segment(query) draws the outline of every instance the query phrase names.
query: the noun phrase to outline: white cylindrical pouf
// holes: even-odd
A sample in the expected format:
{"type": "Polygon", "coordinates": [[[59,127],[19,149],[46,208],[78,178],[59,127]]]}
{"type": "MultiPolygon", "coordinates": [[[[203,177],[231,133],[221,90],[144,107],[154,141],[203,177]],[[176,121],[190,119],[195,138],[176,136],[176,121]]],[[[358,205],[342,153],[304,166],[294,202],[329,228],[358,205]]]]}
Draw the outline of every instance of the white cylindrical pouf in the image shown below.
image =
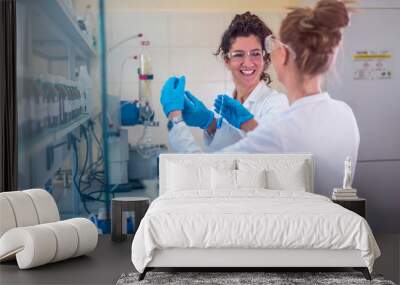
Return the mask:
{"type": "Polygon", "coordinates": [[[53,198],[50,193],[45,190],[41,189],[31,189],[22,191],[23,192],[30,196],[35,206],[39,221],[39,225],[40,224],[55,222],[60,220],[58,209],[56,204],[53,198]]]}
{"type": "Polygon", "coordinates": [[[55,255],[57,246],[56,237],[53,231],[50,229],[41,225],[32,226],[12,229],[5,233],[0,240],[1,247],[0,252],[8,252],[8,254],[16,254],[17,263],[20,269],[27,269],[45,264],[51,262],[55,255]]]}
{"type": "Polygon", "coordinates": [[[0,193],[0,238],[6,232],[10,229],[15,228],[16,226],[16,222],[14,213],[10,203],[7,198],[2,196],[3,193],[0,193]]]}
{"type": "Polygon", "coordinates": [[[90,220],[83,218],[75,218],[67,220],[61,222],[67,223],[75,227],[78,234],[79,241],[78,242],[78,248],[74,256],[75,257],[85,254],[95,249],[97,244],[98,238],[98,232],[96,227],[90,220]]]}
{"type": "Polygon", "coordinates": [[[7,198],[12,208],[15,215],[16,225],[18,227],[22,227],[35,225],[39,223],[37,214],[36,209],[30,196],[22,191],[15,191],[11,192],[2,192],[3,197],[7,198]]]}
{"type": "Polygon", "coordinates": [[[55,222],[53,223],[44,224],[41,226],[51,229],[54,233],[56,237],[57,245],[56,254],[51,262],[55,262],[73,257],[76,252],[78,248],[78,235],[75,229],[72,225],[62,222],[55,222]]]}

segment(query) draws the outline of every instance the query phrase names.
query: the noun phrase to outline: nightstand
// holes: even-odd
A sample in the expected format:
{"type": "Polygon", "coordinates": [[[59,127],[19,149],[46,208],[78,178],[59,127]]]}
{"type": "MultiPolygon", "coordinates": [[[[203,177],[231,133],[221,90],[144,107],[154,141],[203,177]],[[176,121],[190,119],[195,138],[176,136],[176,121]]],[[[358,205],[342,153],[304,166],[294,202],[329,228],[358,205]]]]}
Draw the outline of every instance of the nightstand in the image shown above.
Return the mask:
{"type": "Polygon", "coordinates": [[[111,224],[111,239],[114,241],[122,241],[126,239],[127,235],[122,233],[122,220],[124,211],[135,211],[135,233],[150,204],[150,198],[144,197],[120,197],[112,199],[111,224]]]}
{"type": "Polygon", "coordinates": [[[366,199],[362,198],[356,198],[358,199],[350,200],[340,200],[332,199],[333,202],[338,204],[345,208],[354,212],[358,214],[364,218],[366,218],[366,199]]]}

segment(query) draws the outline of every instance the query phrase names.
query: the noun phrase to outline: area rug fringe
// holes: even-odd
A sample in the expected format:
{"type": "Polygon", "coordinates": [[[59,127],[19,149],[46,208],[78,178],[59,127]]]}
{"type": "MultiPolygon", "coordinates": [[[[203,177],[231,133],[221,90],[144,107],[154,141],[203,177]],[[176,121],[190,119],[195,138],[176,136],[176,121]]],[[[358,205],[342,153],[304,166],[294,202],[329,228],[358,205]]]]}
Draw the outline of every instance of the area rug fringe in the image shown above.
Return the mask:
{"type": "Polygon", "coordinates": [[[372,275],[373,281],[366,280],[360,272],[148,272],[144,280],[138,281],[139,273],[125,273],[121,275],[116,284],[117,285],[142,285],[153,284],[162,285],[167,284],[171,285],[202,284],[225,285],[245,285],[249,284],[284,285],[300,285],[298,284],[332,285],[397,285],[391,281],[385,279],[380,275],[372,275]]]}

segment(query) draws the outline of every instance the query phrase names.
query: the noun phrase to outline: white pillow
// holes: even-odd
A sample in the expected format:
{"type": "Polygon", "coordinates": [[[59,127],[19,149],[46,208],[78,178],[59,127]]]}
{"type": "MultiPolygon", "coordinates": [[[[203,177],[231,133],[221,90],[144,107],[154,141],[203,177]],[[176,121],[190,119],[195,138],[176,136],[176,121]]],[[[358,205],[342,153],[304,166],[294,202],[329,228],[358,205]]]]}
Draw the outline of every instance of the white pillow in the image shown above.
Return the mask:
{"type": "Polygon", "coordinates": [[[186,191],[184,190],[202,192],[212,191],[211,178],[211,172],[213,168],[218,169],[236,169],[236,161],[229,158],[225,159],[199,156],[193,159],[186,158],[170,160],[166,165],[166,191],[186,191]]]}
{"type": "Polygon", "coordinates": [[[170,162],[168,165],[168,169],[167,186],[168,191],[184,191],[188,190],[211,189],[211,184],[210,173],[211,167],[204,166],[204,167],[194,165],[190,165],[170,162]]]}
{"type": "Polygon", "coordinates": [[[267,172],[264,168],[263,170],[236,170],[236,175],[237,187],[238,189],[243,188],[267,188],[268,184],[267,183],[267,172]]]}
{"type": "Polygon", "coordinates": [[[215,192],[228,191],[232,191],[239,190],[245,188],[267,188],[267,178],[265,170],[239,170],[217,169],[213,168],[211,172],[211,180],[212,188],[215,192]]]}
{"type": "Polygon", "coordinates": [[[216,191],[220,190],[232,191],[236,190],[236,170],[224,169],[220,169],[212,168],[211,173],[211,186],[212,190],[216,191]]]}
{"type": "Polygon", "coordinates": [[[302,160],[282,159],[278,160],[248,159],[241,159],[237,161],[239,170],[255,171],[266,170],[267,189],[276,190],[305,191],[311,182],[308,175],[310,170],[306,161],[302,160]]]}
{"type": "Polygon", "coordinates": [[[302,164],[292,164],[292,167],[286,167],[279,169],[272,169],[267,172],[268,188],[274,190],[284,190],[297,191],[301,191],[305,192],[306,190],[307,181],[306,177],[305,164],[301,163],[302,164]]]}

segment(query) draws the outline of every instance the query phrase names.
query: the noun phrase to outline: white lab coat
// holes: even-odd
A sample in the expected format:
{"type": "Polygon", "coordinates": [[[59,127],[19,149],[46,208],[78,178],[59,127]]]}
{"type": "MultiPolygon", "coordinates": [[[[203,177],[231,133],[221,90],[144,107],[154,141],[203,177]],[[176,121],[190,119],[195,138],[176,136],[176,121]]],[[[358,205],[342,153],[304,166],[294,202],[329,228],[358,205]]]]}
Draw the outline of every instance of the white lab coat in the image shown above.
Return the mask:
{"type": "MultiPolygon", "coordinates": [[[[254,115],[254,119],[258,122],[262,120],[270,121],[276,118],[277,115],[289,107],[287,97],[283,94],[276,91],[267,86],[264,81],[261,81],[245,100],[243,106],[254,115]]],[[[246,136],[245,132],[229,124],[227,121],[223,120],[221,128],[217,130],[215,134],[211,136],[205,131],[203,136],[204,140],[205,150],[207,152],[214,152],[231,145],[237,142],[246,136]]]]}
{"type": "MultiPolygon", "coordinates": [[[[312,153],[315,161],[315,175],[314,188],[316,193],[330,196],[333,188],[341,186],[343,177],[344,161],[347,155],[351,157],[354,169],[356,164],[360,139],[358,126],[351,108],[344,102],[332,99],[327,92],[301,98],[294,102],[287,111],[282,112],[280,116],[272,122],[260,121],[258,127],[239,142],[220,150],[225,153],[312,153]]],[[[169,134],[170,144],[181,152],[201,152],[201,149],[197,146],[189,129],[183,122],[173,127],[169,134]]]]}

